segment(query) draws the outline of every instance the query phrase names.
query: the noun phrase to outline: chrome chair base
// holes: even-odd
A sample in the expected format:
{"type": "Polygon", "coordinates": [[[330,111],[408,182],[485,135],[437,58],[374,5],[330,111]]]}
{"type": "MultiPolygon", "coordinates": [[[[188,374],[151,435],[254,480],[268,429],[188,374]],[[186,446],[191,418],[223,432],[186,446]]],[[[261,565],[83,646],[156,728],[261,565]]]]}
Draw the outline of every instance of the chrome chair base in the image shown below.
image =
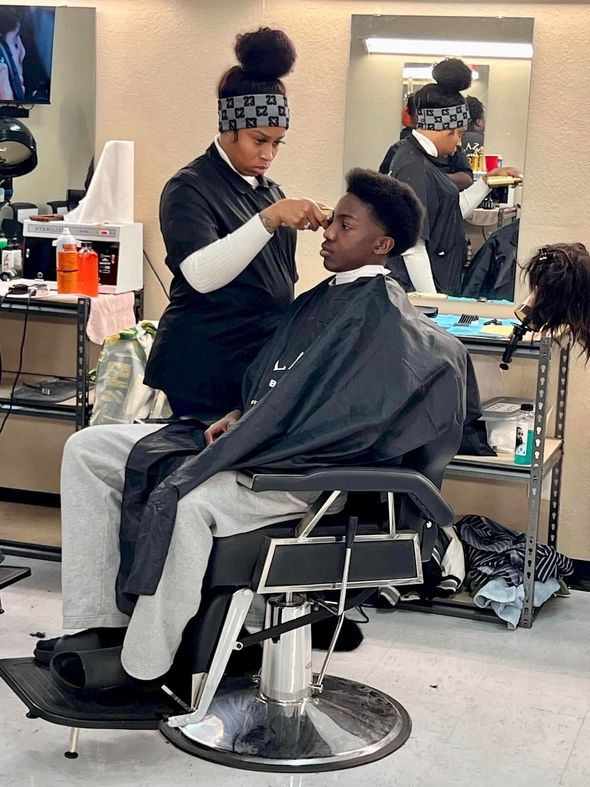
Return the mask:
{"type": "Polygon", "coordinates": [[[294,703],[281,703],[265,700],[261,695],[259,687],[249,678],[225,678],[202,722],[174,730],[165,722],[159,727],[162,734],[177,747],[194,756],[229,766],[248,770],[295,773],[328,771],[354,767],[383,758],[401,747],[411,735],[411,720],[405,708],[386,694],[365,685],[342,678],[326,676],[322,694],[294,703]]]}

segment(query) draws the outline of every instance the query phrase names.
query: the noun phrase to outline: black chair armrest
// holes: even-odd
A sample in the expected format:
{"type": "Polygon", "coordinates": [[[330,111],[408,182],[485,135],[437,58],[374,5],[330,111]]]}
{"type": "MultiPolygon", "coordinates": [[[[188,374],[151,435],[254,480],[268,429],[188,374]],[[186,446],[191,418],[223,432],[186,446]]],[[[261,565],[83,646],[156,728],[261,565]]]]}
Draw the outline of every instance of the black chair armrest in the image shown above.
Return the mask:
{"type": "Polygon", "coordinates": [[[441,526],[451,524],[453,520],[453,511],[436,486],[424,476],[416,471],[404,467],[384,468],[337,468],[331,467],[303,473],[293,473],[287,472],[267,473],[255,471],[243,472],[241,482],[258,492],[265,491],[317,492],[339,490],[345,492],[390,492],[409,495],[426,518],[441,526]]]}

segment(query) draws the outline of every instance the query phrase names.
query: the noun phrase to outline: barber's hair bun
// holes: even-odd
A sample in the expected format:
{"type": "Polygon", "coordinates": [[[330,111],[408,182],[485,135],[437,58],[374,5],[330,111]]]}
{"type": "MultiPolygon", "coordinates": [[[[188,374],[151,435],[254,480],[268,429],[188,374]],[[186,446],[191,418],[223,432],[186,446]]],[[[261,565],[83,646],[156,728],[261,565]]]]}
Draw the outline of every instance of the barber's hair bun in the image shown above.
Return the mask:
{"type": "Polygon", "coordinates": [[[289,73],[292,69],[296,59],[296,52],[293,44],[287,35],[281,30],[276,30],[266,27],[261,27],[258,31],[237,35],[235,50],[236,56],[243,72],[252,80],[265,81],[277,80],[289,73]]]}
{"type": "Polygon", "coordinates": [[[460,59],[452,58],[448,58],[436,64],[432,71],[432,76],[436,83],[442,88],[449,91],[460,91],[468,89],[471,85],[472,77],[471,69],[460,59]]]}

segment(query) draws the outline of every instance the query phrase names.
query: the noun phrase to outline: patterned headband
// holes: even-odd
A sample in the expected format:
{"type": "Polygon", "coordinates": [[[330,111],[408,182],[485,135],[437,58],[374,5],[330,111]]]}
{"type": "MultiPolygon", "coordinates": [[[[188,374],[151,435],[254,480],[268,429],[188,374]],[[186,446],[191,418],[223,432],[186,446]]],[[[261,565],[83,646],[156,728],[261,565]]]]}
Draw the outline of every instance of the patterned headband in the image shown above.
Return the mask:
{"type": "Polygon", "coordinates": [[[219,131],[236,131],[240,129],[263,127],[279,127],[289,129],[290,114],[286,96],[279,94],[254,94],[218,99],[219,131]]]}
{"type": "Polygon", "coordinates": [[[470,115],[467,104],[462,104],[456,106],[440,108],[419,108],[417,111],[417,128],[432,131],[441,131],[454,129],[469,126],[470,115]]]}

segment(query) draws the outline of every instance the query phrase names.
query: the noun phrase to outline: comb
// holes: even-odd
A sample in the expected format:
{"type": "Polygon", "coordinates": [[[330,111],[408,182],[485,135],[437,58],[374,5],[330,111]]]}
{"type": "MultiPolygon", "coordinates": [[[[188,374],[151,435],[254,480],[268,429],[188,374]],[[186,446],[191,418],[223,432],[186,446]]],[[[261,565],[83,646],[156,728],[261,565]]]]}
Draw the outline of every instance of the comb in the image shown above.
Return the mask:
{"type": "Polygon", "coordinates": [[[462,314],[459,319],[454,325],[461,326],[467,326],[479,320],[479,316],[475,315],[462,314]]]}

